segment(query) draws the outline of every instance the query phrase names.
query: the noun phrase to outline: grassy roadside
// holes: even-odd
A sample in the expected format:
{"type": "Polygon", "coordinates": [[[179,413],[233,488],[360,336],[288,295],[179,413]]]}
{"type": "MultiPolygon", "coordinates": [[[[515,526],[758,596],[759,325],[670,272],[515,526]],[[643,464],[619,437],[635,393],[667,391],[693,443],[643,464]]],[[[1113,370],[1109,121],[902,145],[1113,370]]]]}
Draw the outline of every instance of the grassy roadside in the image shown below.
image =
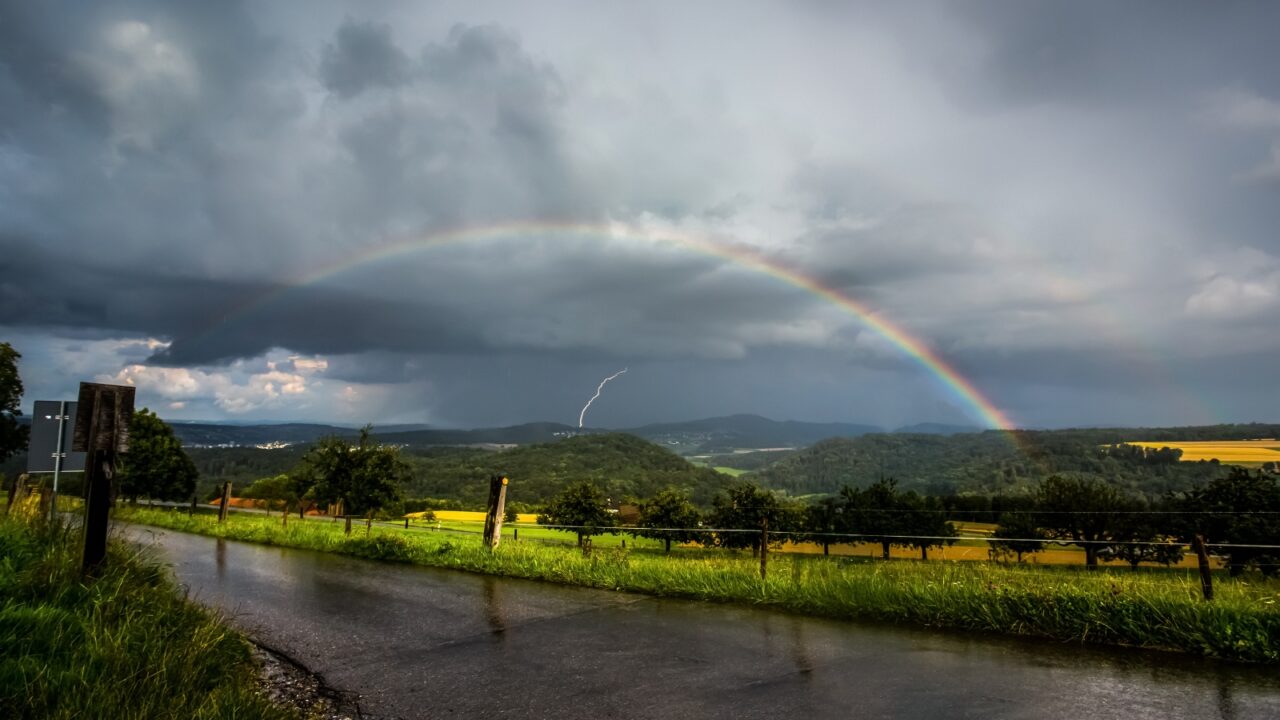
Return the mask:
{"type": "Polygon", "coordinates": [[[715,601],[766,605],[806,614],[1033,636],[1068,641],[1136,646],[1251,662],[1280,663],[1280,581],[1219,579],[1214,603],[1200,601],[1198,578],[1188,571],[1135,572],[1105,569],[1095,572],[1059,567],[1016,567],[980,562],[870,562],[777,554],[771,560],[768,582],[761,582],[755,560],[727,553],[695,553],[671,557],[652,552],[600,548],[588,559],[575,549],[532,542],[507,542],[491,553],[473,536],[375,527],[368,535],[361,526],[346,538],[341,524],[312,519],[282,527],[278,518],[231,515],[223,526],[212,516],[145,508],[121,508],[116,517],[121,520],[240,540],[582,586],[715,601]]]}
{"type": "Polygon", "coordinates": [[[0,718],[258,718],[282,720],[298,716],[259,696],[248,644],[209,612],[182,598],[163,567],[142,561],[121,543],[111,543],[105,574],[86,585],[79,578],[79,534],[64,527],[17,516],[0,518],[0,718]]]}

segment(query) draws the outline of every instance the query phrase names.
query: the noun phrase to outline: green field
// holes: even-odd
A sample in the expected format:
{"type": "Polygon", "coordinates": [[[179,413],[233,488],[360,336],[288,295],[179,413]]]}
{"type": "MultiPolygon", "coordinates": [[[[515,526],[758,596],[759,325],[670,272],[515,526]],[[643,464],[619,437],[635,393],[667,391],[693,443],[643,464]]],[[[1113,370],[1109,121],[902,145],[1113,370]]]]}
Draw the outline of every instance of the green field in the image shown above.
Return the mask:
{"type": "Polygon", "coordinates": [[[476,572],[659,595],[770,606],[812,615],[1034,636],[1066,641],[1129,645],[1256,662],[1280,663],[1280,580],[1232,579],[1221,573],[1216,576],[1217,599],[1212,604],[1199,599],[1199,580],[1192,571],[1172,570],[1141,571],[1005,565],[983,562],[911,562],[778,554],[771,561],[767,582],[760,579],[757,562],[748,553],[681,549],[669,555],[645,549],[598,546],[588,557],[574,547],[539,542],[505,541],[493,552],[482,546],[476,534],[405,529],[381,524],[368,531],[359,525],[348,538],[341,523],[312,519],[282,527],[278,518],[232,514],[222,526],[212,516],[164,510],[120,508],[117,519],[234,539],[476,572]]]}
{"type": "Polygon", "coordinates": [[[749,471],[741,469],[725,466],[716,466],[712,468],[720,473],[734,477],[741,476],[749,471]]]}

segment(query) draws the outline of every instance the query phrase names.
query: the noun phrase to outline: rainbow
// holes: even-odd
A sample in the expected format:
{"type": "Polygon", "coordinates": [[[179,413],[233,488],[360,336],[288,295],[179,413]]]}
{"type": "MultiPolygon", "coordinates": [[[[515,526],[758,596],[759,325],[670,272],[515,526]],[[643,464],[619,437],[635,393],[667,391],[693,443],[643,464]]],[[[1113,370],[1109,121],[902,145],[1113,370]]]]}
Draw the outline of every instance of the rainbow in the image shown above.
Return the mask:
{"type": "Polygon", "coordinates": [[[658,244],[669,244],[703,255],[723,259],[737,266],[769,276],[808,293],[848,313],[895,346],[942,383],[952,395],[990,427],[1001,430],[1015,430],[1016,424],[977,388],[921,340],[857,300],[777,261],[752,248],[677,231],[640,229],[622,225],[524,221],[441,231],[383,244],[321,267],[291,281],[274,286],[225,314],[215,327],[227,324],[293,289],[310,286],[356,268],[440,246],[532,235],[548,235],[637,240],[658,244]]]}

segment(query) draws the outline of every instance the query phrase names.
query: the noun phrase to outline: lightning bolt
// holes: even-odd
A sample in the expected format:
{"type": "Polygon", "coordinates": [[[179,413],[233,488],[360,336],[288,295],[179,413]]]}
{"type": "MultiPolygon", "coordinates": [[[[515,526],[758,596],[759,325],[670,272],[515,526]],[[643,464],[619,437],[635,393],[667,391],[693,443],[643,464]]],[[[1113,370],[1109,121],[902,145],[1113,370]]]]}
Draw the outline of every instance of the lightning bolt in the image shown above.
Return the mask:
{"type": "Polygon", "coordinates": [[[627,368],[625,368],[606,378],[600,382],[595,393],[587,402],[580,412],[579,423],[580,430],[583,426],[585,414],[594,401],[599,398],[605,385],[610,381],[627,372],[627,368]]]}

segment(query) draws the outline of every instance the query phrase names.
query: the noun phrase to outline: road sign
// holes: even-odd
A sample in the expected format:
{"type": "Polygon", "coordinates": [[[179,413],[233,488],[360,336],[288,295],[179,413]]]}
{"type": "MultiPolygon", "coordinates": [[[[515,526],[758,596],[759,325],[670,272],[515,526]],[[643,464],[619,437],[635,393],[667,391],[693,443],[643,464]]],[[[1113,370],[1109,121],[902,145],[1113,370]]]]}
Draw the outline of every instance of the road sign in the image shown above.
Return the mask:
{"type": "Polygon", "coordinates": [[[78,404],[73,401],[35,401],[34,406],[28,452],[27,473],[84,472],[86,453],[71,451],[74,423],[78,404]],[[60,458],[61,464],[56,463],[60,458]]]}

